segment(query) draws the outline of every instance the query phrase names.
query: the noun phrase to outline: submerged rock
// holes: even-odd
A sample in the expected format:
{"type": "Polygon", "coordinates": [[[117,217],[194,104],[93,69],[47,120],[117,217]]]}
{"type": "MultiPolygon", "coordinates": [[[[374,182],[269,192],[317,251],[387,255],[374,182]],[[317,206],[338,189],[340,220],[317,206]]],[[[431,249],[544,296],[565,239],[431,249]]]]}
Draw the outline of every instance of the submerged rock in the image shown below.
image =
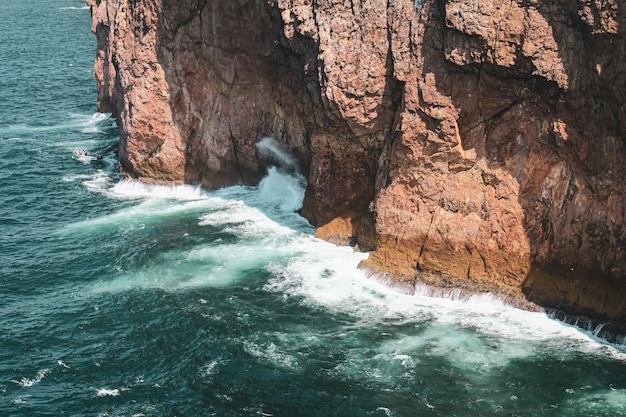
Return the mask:
{"type": "Polygon", "coordinates": [[[96,65],[100,108],[117,114],[121,132],[120,164],[124,174],[149,181],[199,182],[208,187],[259,182],[267,164],[255,145],[262,137],[273,137],[294,153],[308,182],[302,214],[318,227],[319,237],[372,252],[363,266],[410,289],[419,281],[439,287],[492,292],[520,304],[531,302],[624,325],[626,321],[626,203],[626,125],[625,2],[616,0],[503,1],[451,0],[328,1],[292,0],[88,0],[98,41],[96,65]]]}

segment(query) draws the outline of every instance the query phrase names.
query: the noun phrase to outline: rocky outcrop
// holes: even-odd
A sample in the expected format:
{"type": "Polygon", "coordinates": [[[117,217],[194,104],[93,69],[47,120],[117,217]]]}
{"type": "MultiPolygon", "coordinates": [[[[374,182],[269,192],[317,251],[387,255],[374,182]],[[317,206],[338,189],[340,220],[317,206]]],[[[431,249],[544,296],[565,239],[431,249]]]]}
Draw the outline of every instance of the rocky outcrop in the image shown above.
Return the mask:
{"type": "Polygon", "coordinates": [[[302,214],[318,227],[319,237],[372,252],[363,266],[410,289],[419,281],[438,287],[493,292],[518,303],[531,302],[624,325],[626,321],[626,115],[625,4],[620,0],[493,1],[463,0],[363,0],[89,0],[98,42],[96,66],[100,107],[118,115],[121,132],[120,164],[126,174],[143,180],[200,182],[208,187],[259,181],[266,163],[256,153],[255,142],[268,135],[286,144],[300,160],[308,183],[302,214]]]}

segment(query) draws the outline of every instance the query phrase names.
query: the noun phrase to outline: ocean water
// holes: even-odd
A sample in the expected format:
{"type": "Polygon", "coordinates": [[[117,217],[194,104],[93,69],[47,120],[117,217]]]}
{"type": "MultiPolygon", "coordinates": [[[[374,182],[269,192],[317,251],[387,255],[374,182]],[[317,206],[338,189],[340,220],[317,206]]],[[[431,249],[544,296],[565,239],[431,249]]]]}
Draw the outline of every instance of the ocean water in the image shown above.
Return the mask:
{"type": "Polygon", "coordinates": [[[79,0],[1,0],[0,5],[0,387],[0,416],[579,416],[626,416],[626,347],[600,341],[593,334],[552,320],[543,314],[518,311],[484,295],[463,302],[398,293],[363,275],[355,266],[367,256],[314,239],[312,228],[294,212],[302,200],[303,179],[272,168],[259,187],[240,186],[209,192],[191,186],[157,187],[123,181],[117,172],[118,130],[109,115],[98,113],[92,69],[96,38],[91,34],[89,10],[79,0]],[[84,149],[102,158],[77,157],[72,151],[84,149]]]}

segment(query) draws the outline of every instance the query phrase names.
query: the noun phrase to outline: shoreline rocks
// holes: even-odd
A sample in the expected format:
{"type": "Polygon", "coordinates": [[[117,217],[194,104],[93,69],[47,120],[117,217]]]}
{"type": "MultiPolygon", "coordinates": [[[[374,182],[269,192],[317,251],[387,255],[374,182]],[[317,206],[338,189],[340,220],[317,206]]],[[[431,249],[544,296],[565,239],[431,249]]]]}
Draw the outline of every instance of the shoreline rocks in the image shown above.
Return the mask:
{"type": "Polygon", "coordinates": [[[120,122],[120,166],[125,175],[147,181],[199,182],[210,188],[259,181],[266,167],[254,144],[266,135],[277,139],[296,155],[308,182],[302,214],[318,228],[318,236],[335,243],[353,245],[372,254],[363,266],[409,288],[422,281],[435,287],[482,291],[612,323],[626,326],[626,97],[625,45],[626,3],[615,0],[502,1],[450,0],[331,1],[327,0],[148,0],[138,3],[127,0],[88,0],[98,41],[96,64],[100,109],[114,112],[120,122]]]}

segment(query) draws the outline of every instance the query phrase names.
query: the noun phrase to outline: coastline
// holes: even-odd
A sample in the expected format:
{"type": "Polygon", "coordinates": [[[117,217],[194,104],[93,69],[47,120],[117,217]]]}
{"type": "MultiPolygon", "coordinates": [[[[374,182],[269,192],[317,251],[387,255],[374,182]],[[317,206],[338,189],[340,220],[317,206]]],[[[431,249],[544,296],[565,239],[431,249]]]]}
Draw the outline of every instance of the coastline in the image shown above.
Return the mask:
{"type": "Polygon", "coordinates": [[[594,11],[560,0],[563,11],[572,9],[563,25],[561,12],[547,5],[536,7],[500,2],[486,13],[476,13],[475,2],[422,2],[419,7],[399,1],[353,9],[341,5],[258,1],[239,14],[240,3],[225,2],[222,7],[179,9],[153,1],[134,6],[114,7],[114,0],[89,0],[99,48],[95,66],[100,108],[112,110],[120,124],[120,167],[126,176],[148,182],[197,183],[212,189],[234,184],[257,184],[267,167],[255,144],[261,137],[272,136],[297,158],[308,184],[301,212],[327,241],[357,246],[373,255],[364,266],[393,276],[394,285],[415,288],[416,277],[435,288],[454,288],[463,293],[491,292],[525,309],[555,309],[612,323],[609,327],[623,330],[626,324],[626,223],[625,144],[626,120],[617,109],[622,89],[607,89],[606,85],[626,85],[626,72],[606,65],[614,59],[615,45],[625,45],[618,14],[603,14],[599,22],[587,19],[594,11]],[[492,22],[506,21],[506,42],[499,41],[492,22]],[[598,62],[595,69],[582,63],[598,62]]]}

